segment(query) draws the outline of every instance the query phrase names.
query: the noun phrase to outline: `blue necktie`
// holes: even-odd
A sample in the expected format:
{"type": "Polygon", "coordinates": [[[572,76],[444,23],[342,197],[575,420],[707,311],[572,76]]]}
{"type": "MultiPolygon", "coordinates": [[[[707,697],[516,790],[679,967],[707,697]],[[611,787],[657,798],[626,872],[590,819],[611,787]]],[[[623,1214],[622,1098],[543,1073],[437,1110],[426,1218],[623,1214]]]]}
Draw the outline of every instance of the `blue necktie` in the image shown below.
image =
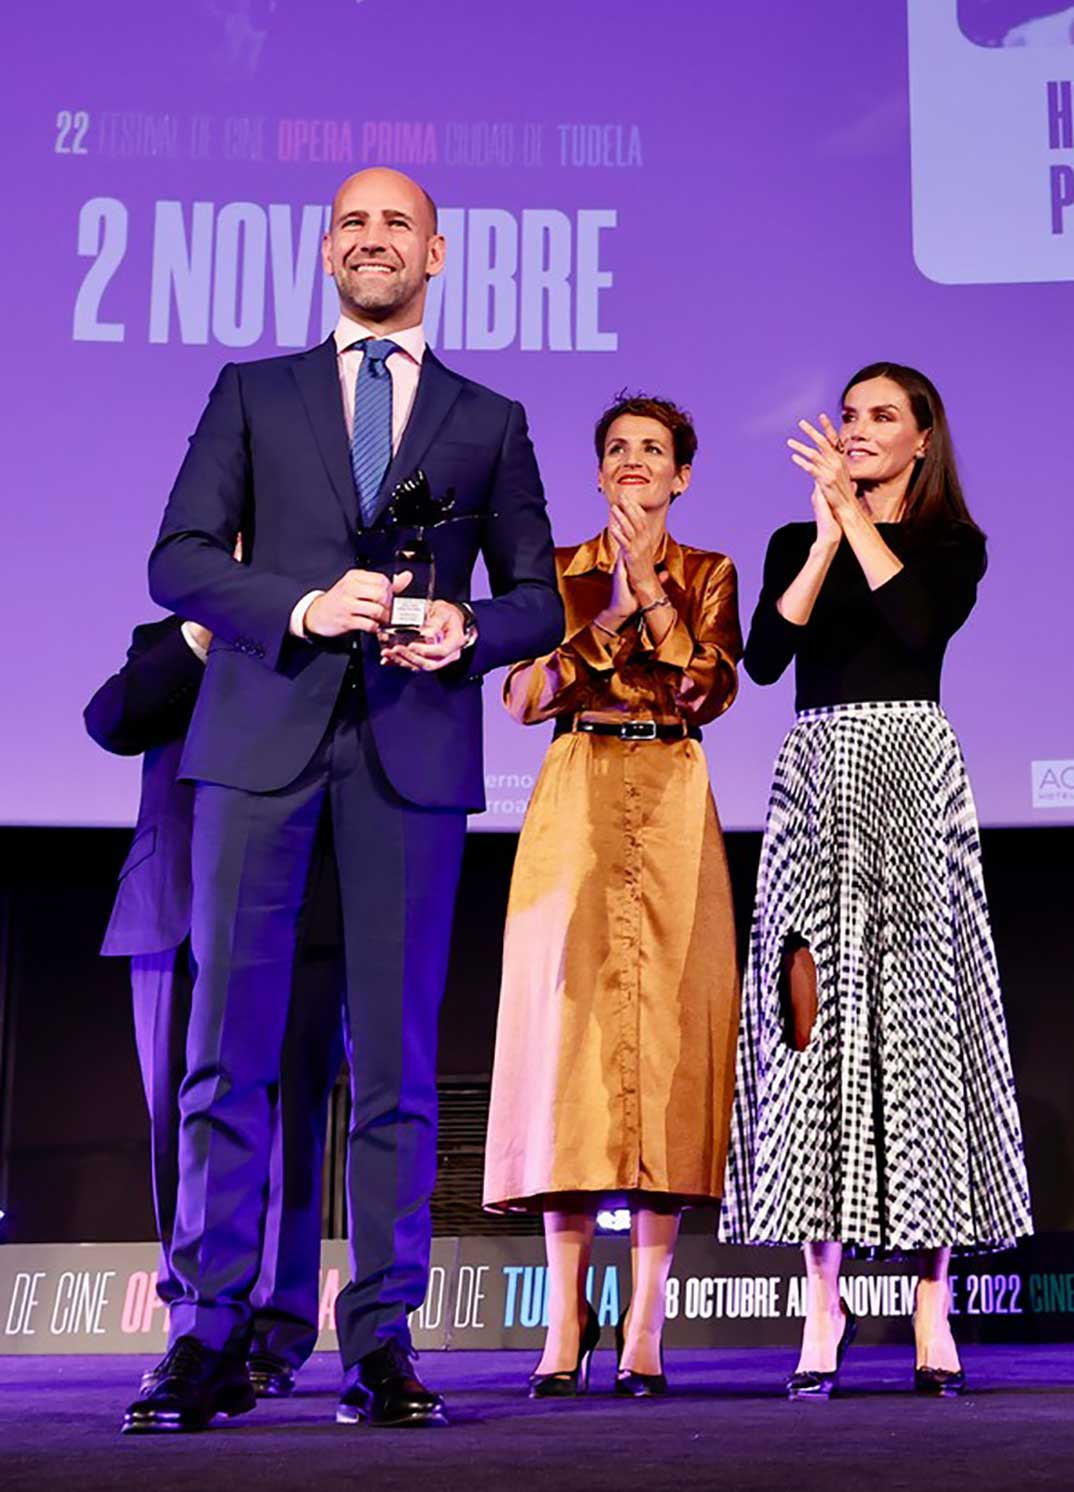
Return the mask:
{"type": "Polygon", "coordinates": [[[378,493],[392,456],[392,381],[386,360],[400,348],[388,339],[364,339],[355,344],[364,354],[356,382],[353,432],[351,443],[351,464],[358,495],[360,513],[365,526],[370,526],[376,517],[378,493]]]}

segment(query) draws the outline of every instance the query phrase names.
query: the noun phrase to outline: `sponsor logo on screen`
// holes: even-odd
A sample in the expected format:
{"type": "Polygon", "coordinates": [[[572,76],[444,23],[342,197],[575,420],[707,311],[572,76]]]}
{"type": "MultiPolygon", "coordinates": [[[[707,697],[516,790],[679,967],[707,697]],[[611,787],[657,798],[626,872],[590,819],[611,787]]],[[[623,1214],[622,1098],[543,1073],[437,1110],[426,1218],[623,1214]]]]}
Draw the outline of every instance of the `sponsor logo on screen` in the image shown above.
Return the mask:
{"type": "Polygon", "coordinates": [[[1041,760],[1032,762],[1032,807],[1041,809],[1074,807],[1074,759],[1061,760],[1041,760]]]}

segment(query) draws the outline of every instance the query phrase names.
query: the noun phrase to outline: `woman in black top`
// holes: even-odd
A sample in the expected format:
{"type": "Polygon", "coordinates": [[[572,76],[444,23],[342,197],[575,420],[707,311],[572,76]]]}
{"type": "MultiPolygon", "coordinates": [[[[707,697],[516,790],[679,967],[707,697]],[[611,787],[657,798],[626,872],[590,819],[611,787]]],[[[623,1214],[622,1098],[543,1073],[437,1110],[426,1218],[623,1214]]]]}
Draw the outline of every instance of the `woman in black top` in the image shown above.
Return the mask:
{"type": "Polygon", "coordinates": [[[777,761],[766,825],[742,1009],[734,1114],[720,1237],[730,1242],[803,1243],[807,1278],[807,1308],[801,1358],[787,1386],[791,1397],[827,1397],[856,1324],[839,1299],[842,1247],[920,1255],[914,1319],[917,1389],[930,1393],[957,1393],[965,1383],[948,1323],[950,1248],[1000,1247],[1031,1230],[1026,1173],[993,945],[987,915],[975,810],[958,743],[939,705],[940,672],[947,641],[969,616],[986,563],[985,541],[962,500],[944,408],[932,383],[915,370],[886,362],[861,369],[843,391],[842,429],[799,422],[808,441],[791,439],[792,460],[812,478],[813,523],[792,523],[773,534],[743,662],[756,683],[773,683],[795,660],[797,718],[777,761]]]}

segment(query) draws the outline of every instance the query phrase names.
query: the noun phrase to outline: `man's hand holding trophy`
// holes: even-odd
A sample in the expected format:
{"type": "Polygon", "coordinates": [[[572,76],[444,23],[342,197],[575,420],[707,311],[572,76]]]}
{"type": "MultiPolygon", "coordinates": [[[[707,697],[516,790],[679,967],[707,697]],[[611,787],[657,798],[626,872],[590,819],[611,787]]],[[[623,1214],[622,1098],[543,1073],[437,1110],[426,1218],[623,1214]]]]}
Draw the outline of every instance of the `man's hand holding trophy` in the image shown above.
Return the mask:
{"type": "Polygon", "coordinates": [[[444,497],[434,497],[425,473],[418,469],[395,488],[386,510],[386,521],[396,535],[392,580],[393,593],[389,621],[377,632],[381,647],[381,663],[414,671],[433,672],[450,665],[476,640],[477,630],[472,611],[467,603],[436,598],[436,557],[427,538],[428,531],[450,522],[465,521],[482,515],[453,515],[454,493],[451,488],[444,497]]]}

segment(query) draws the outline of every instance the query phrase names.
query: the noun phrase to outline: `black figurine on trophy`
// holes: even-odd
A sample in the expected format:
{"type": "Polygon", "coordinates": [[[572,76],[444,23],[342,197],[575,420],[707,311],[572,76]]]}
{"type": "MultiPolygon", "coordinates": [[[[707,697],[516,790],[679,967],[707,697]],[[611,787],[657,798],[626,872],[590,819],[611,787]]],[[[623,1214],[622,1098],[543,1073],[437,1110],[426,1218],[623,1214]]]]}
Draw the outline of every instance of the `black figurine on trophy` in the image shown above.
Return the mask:
{"type": "Polygon", "coordinates": [[[386,522],[395,535],[392,576],[409,571],[412,577],[405,590],[394,596],[389,624],[380,633],[380,641],[387,646],[409,643],[420,636],[427,617],[429,604],[434,599],[436,580],[435,555],[426,537],[427,531],[450,521],[455,501],[454,489],[449,489],[443,497],[434,497],[426,473],[419,469],[399,483],[392,493],[385,511],[386,522]]]}

